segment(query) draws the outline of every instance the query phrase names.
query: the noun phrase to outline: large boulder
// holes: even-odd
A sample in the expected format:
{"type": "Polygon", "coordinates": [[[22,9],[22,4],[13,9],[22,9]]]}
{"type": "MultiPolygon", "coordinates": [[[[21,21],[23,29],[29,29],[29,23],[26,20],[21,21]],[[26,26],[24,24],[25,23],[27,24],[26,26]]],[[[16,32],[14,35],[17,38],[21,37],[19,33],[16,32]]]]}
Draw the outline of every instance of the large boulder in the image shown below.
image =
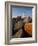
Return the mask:
{"type": "Polygon", "coordinates": [[[32,35],[32,23],[26,23],[24,26],[24,28],[25,32],[30,33],[28,34],[32,35]]]}

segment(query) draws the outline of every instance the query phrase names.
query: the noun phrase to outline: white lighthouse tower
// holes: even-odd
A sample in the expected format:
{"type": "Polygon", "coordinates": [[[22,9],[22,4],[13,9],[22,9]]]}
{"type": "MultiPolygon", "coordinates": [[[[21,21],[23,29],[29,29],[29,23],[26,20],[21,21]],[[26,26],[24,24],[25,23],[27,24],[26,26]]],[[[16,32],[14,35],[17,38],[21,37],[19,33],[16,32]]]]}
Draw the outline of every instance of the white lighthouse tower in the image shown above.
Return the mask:
{"type": "Polygon", "coordinates": [[[23,12],[22,14],[22,18],[24,18],[25,14],[23,12]]]}

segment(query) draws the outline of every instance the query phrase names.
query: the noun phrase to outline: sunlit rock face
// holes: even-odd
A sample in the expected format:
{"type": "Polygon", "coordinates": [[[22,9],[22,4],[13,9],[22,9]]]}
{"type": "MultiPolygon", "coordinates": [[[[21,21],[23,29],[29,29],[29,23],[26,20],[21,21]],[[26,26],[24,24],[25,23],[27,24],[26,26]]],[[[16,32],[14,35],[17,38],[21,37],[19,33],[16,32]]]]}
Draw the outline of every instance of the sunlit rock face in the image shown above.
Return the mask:
{"type": "Polygon", "coordinates": [[[23,23],[24,22],[25,23],[32,22],[32,18],[29,16],[25,16],[24,19],[23,23]]]}

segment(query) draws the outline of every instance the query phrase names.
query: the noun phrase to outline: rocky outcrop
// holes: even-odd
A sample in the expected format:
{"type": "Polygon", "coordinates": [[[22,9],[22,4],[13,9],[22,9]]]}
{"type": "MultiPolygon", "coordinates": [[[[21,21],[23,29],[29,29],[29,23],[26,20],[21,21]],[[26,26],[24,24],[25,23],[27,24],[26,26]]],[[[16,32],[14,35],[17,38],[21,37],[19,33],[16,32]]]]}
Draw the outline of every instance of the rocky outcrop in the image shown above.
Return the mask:
{"type": "Polygon", "coordinates": [[[12,28],[13,34],[12,32],[14,38],[15,37],[21,37],[23,34],[23,37],[28,37],[32,36],[32,18],[30,16],[26,16],[23,18],[20,16],[17,17],[12,19],[12,28]],[[22,29],[22,30],[21,31],[21,29],[22,29]]]}

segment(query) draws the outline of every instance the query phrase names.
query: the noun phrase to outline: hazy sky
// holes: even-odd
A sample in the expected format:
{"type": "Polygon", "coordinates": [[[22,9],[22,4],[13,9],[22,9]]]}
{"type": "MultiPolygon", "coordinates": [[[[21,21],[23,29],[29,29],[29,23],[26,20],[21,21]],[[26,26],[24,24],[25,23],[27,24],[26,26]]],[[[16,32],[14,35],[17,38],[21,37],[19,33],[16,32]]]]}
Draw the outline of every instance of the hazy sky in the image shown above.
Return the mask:
{"type": "Polygon", "coordinates": [[[30,7],[22,7],[12,6],[12,16],[20,16],[21,15],[22,16],[24,14],[30,16],[32,16],[32,8],[30,7]]]}

